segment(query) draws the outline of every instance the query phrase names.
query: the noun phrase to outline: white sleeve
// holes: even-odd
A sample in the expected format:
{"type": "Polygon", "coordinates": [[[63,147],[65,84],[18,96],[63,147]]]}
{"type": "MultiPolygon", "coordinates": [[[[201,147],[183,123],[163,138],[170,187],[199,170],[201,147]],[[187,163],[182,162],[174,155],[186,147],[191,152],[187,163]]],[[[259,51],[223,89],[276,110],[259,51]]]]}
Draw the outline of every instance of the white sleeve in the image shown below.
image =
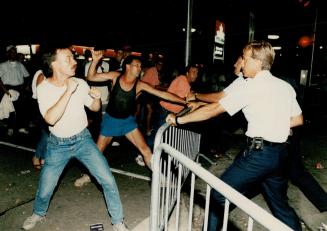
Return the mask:
{"type": "MultiPolygon", "coordinates": [[[[249,102],[250,98],[249,89],[245,84],[241,83],[242,84],[237,83],[237,84],[230,88],[227,95],[220,100],[219,103],[226,111],[229,115],[233,115],[245,107],[249,102]]],[[[235,80],[232,84],[234,84],[235,80]]],[[[246,83],[246,81],[243,82],[246,83]]]]}
{"type": "Polygon", "coordinates": [[[29,76],[30,74],[29,73],[24,65],[25,64],[20,63],[21,65],[20,64],[21,68],[21,69],[23,73],[24,78],[30,77],[29,76]]]}
{"type": "Polygon", "coordinates": [[[237,88],[238,88],[247,81],[241,76],[236,79],[229,85],[223,90],[226,94],[230,94],[229,93],[237,88]]]}
{"type": "Polygon", "coordinates": [[[86,81],[82,79],[76,78],[79,82],[79,87],[81,87],[82,88],[83,96],[85,96],[84,99],[84,105],[88,107],[90,107],[93,102],[94,99],[89,95],[90,88],[86,81]]]}
{"type": "Polygon", "coordinates": [[[43,71],[41,70],[39,70],[34,74],[32,82],[32,87],[31,85],[32,89],[32,98],[37,99],[37,93],[36,89],[37,79],[40,74],[43,74],[43,71]]]}
{"type": "Polygon", "coordinates": [[[40,111],[43,117],[49,108],[51,107],[56,103],[57,99],[55,99],[53,94],[49,94],[49,90],[48,89],[44,83],[46,81],[43,81],[36,89],[37,94],[37,98],[40,111]]]}
{"type": "Polygon", "coordinates": [[[296,99],[296,94],[294,90],[293,91],[292,103],[291,114],[292,118],[293,116],[297,116],[301,114],[302,112],[302,111],[299,104],[298,103],[296,99]]]}

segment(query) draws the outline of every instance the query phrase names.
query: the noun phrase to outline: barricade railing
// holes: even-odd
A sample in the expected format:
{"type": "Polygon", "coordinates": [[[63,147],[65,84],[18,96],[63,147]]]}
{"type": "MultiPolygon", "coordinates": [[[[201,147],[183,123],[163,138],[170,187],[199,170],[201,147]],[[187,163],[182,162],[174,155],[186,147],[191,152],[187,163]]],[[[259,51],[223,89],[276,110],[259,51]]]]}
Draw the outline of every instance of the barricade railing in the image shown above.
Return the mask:
{"type": "Polygon", "coordinates": [[[222,230],[227,230],[227,226],[229,214],[229,207],[231,203],[242,210],[249,215],[247,230],[253,230],[254,220],[269,230],[278,231],[284,231],[293,230],[283,223],[268,212],[238,192],[215,176],[197,163],[200,149],[200,135],[196,133],[178,128],[169,126],[165,123],[158,131],[155,141],[152,168],[151,206],[150,211],[150,231],[168,230],[168,222],[173,211],[176,215],[174,230],[179,230],[179,226],[181,189],[190,172],[191,176],[189,198],[189,206],[187,226],[187,230],[192,230],[192,222],[194,201],[195,185],[195,177],[202,179],[206,184],[206,190],[203,226],[203,230],[207,230],[208,217],[210,200],[210,192],[212,188],[216,190],[226,198],[225,205],[225,210],[222,230]]]}
{"type": "MultiPolygon", "coordinates": [[[[153,171],[152,177],[151,200],[151,213],[150,220],[151,226],[150,230],[161,230],[168,225],[168,219],[174,208],[179,212],[179,203],[175,203],[180,200],[180,190],[189,173],[189,169],[179,165],[170,155],[160,151],[161,152],[153,155],[152,171],[153,171]]],[[[154,151],[161,143],[165,143],[178,150],[190,159],[196,161],[198,157],[200,148],[200,135],[191,131],[186,130],[164,124],[164,125],[160,127],[156,135],[154,146],[154,151]]],[[[179,220],[179,217],[175,218],[179,220]]]]}

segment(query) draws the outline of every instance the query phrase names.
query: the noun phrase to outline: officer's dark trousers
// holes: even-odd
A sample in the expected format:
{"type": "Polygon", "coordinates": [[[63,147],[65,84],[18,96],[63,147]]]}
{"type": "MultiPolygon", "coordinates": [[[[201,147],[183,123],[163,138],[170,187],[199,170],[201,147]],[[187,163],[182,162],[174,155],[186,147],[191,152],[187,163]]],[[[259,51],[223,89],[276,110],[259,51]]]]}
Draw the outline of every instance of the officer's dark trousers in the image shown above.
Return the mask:
{"type": "MultiPolygon", "coordinates": [[[[274,216],[295,230],[301,230],[301,226],[298,217],[293,209],[289,206],[288,202],[287,193],[288,181],[286,169],[287,159],[287,149],[285,144],[279,144],[275,145],[266,145],[260,150],[248,148],[236,158],[230,167],[222,174],[221,179],[229,185],[241,193],[246,194],[251,188],[254,185],[260,184],[264,196],[271,211],[274,216]]],[[[223,213],[223,209],[225,198],[215,190],[212,190],[211,196],[208,227],[209,231],[219,230],[222,224],[223,213]]]]}

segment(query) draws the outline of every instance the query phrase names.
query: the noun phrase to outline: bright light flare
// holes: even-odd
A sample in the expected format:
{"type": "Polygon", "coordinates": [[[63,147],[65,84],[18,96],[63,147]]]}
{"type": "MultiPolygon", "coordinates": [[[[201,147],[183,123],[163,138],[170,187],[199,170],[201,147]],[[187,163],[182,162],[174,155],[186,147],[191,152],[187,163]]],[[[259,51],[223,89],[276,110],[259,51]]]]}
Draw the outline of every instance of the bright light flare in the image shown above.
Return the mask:
{"type": "Polygon", "coordinates": [[[274,40],[279,39],[279,35],[273,34],[269,35],[268,34],[268,39],[274,40]]]}

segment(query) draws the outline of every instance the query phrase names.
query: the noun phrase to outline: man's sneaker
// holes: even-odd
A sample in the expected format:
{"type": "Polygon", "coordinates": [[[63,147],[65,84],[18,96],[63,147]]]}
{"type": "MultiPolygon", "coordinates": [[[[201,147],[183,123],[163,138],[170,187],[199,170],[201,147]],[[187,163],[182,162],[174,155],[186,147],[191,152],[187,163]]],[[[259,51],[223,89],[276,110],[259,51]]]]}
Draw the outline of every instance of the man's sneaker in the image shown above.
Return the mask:
{"type": "Polygon", "coordinates": [[[129,230],[123,222],[122,223],[114,224],[113,226],[113,230],[116,231],[129,231],[129,230]]]}
{"type": "Polygon", "coordinates": [[[138,154],[138,155],[135,159],[136,163],[141,166],[145,166],[145,163],[143,159],[142,155],[138,154]]]}
{"type": "Polygon", "coordinates": [[[91,180],[89,176],[90,175],[85,174],[84,173],[81,177],[76,180],[75,181],[74,183],[75,187],[82,187],[87,184],[91,182],[91,180]]]}
{"type": "Polygon", "coordinates": [[[41,222],[43,222],[45,218],[46,217],[42,216],[44,217],[34,214],[33,215],[29,217],[24,221],[22,229],[23,228],[25,230],[29,230],[35,227],[36,223],[41,222]]]}
{"type": "Polygon", "coordinates": [[[119,143],[115,141],[112,143],[112,146],[120,146],[120,143],[119,143]]]}

